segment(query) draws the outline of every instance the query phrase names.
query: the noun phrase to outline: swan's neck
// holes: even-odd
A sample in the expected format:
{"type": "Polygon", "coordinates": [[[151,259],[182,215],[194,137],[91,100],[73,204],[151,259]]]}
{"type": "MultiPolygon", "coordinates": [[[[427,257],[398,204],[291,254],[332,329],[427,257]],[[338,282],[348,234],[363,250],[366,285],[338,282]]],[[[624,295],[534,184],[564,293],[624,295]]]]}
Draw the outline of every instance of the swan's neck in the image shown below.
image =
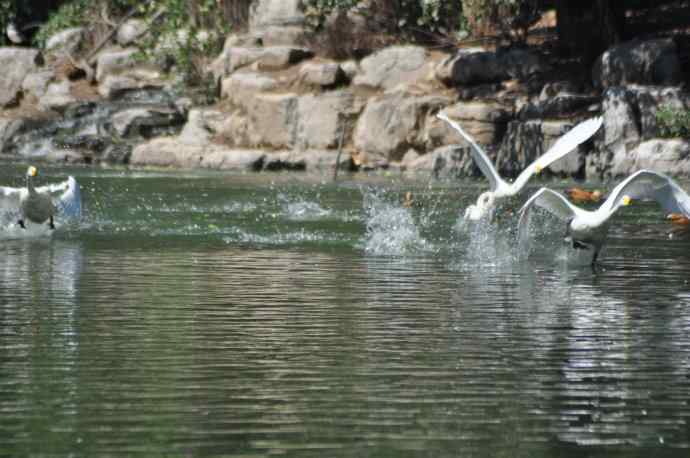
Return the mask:
{"type": "Polygon", "coordinates": [[[34,186],[32,177],[28,175],[27,175],[26,179],[26,183],[27,189],[30,195],[32,195],[36,194],[36,191],[34,186]]]}

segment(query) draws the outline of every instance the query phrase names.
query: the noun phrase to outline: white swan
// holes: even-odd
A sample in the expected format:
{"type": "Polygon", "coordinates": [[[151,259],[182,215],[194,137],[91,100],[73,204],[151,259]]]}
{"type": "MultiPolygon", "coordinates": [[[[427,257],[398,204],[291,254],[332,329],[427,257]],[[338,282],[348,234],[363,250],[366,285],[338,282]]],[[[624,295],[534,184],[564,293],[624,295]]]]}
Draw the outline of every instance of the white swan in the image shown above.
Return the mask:
{"type": "Polygon", "coordinates": [[[39,187],[35,187],[33,181],[38,172],[34,166],[30,166],[26,172],[26,188],[0,187],[0,211],[5,214],[18,215],[17,223],[25,230],[27,222],[40,225],[47,223],[50,228],[54,230],[54,219],[56,215],[66,219],[78,219],[81,215],[81,199],[79,187],[75,179],[71,176],[63,182],[39,187]]]}
{"type": "Polygon", "coordinates": [[[533,174],[538,173],[555,161],[561,158],[594,135],[602,124],[603,118],[599,117],[590,119],[580,123],[558,139],[548,151],[523,170],[513,183],[509,183],[502,179],[484,151],[461,127],[458,123],[449,119],[445,113],[439,112],[437,117],[449,123],[471,146],[470,152],[476,164],[489,181],[491,190],[481,194],[474,205],[470,205],[465,212],[465,218],[475,221],[489,215],[493,210],[500,199],[517,195],[524,187],[533,174]]]}
{"type": "Polygon", "coordinates": [[[526,239],[528,227],[527,220],[530,209],[535,206],[542,208],[563,220],[567,221],[566,236],[572,243],[573,248],[587,250],[592,254],[592,265],[595,262],[607,235],[610,217],[622,206],[628,205],[634,200],[655,200],[667,211],[690,215],[690,197],[671,179],[662,174],[647,170],[642,170],[633,174],[617,185],[611,192],[609,196],[597,210],[593,211],[584,210],[570,203],[563,195],[547,188],[542,188],[529,199],[520,210],[520,217],[518,225],[518,234],[521,245],[526,239]]]}

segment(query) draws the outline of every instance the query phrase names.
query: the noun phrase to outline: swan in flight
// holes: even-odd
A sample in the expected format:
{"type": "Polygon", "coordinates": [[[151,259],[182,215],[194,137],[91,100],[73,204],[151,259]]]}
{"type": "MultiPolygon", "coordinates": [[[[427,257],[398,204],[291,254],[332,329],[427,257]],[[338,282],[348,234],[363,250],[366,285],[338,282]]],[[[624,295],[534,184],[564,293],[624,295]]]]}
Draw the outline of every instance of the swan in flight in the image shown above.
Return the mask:
{"type": "Polygon", "coordinates": [[[594,135],[603,123],[603,117],[593,118],[580,123],[558,139],[548,151],[533,162],[519,174],[513,183],[509,183],[502,179],[484,151],[461,127],[458,123],[448,118],[444,112],[438,112],[437,117],[445,121],[458,132],[471,146],[470,152],[476,164],[489,181],[491,190],[483,193],[479,196],[475,205],[470,205],[465,212],[465,218],[475,221],[479,220],[491,214],[496,205],[498,200],[517,195],[524,187],[533,174],[538,174],[552,163],[561,158],[594,135]]]}
{"type": "Polygon", "coordinates": [[[527,239],[529,211],[534,207],[540,207],[567,222],[566,239],[572,243],[573,248],[586,250],[592,254],[592,265],[595,262],[607,235],[610,217],[622,206],[628,205],[634,200],[654,200],[666,211],[690,215],[690,198],[673,180],[662,174],[647,170],[642,170],[633,174],[617,185],[598,209],[594,211],[584,210],[570,203],[563,195],[547,188],[542,188],[529,199],[520,210],[520,218],[518,224],[518,235],[521,243],[527,239]]]}
{"type": "Polygon", "coordinates": [[[35,187],[33,180],[38,174],[36,167],[30,166],[26,172],[26,188],[0,187],[0,211],[4,214],[18,215],[17,223],[21,228],[26,229],[27,222],[39,225],[47,223],[50,229],[55,229],[54,219],[57,214],[66,219],[70,218],[77,219],[81,216],[81,199],[79,187],[75,179],[71,176],[63,182],[39,187],[35,187]]]}

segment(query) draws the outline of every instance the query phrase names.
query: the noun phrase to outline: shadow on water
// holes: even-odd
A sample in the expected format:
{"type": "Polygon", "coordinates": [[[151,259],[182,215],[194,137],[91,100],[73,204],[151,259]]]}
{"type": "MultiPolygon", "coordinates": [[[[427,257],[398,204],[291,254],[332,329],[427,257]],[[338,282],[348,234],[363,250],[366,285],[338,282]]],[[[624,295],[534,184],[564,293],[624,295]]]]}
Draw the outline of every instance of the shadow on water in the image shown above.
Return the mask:
{"type": "Polygon", "coordinates": [[[402,199],[413,183],[333,183],[273,176],[213,175],[76,171],[83,191],[85,217],[81,225],[46,238],[1,241],[0,259],[0,455],[125,455],[348,456],[590,456],[603,457],[684,456],[689,448],[690,388],[690,261],[686,256],[690,239],[668,236],[666,226],[645,210],[622,217],[612,229],[599,270],[576,268],[545,255],[518,261],[511,223],[458,229],[458,207],[465,203],[449,190],[420,186],[414,189],[415,205],[405,206],[402,199]]]}

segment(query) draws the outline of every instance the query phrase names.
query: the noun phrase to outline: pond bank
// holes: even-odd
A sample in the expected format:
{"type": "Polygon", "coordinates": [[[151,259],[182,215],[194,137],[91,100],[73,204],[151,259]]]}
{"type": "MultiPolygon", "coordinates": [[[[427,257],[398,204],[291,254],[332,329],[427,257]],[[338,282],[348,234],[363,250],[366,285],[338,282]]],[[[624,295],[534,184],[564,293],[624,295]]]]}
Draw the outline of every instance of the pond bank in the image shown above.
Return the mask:
{"type": "Polygon", "coordinates": [[[171,95],[175,80],[162,65],[142,62],[136,45],[147,32],[140,19],[126,21],[110,46],[97,53],[92,81],[66,63],[82,37],[79,29],[65,30],[49,41],[45,50],[12,47],[0,48],[0,64],[13,70],[0,77],[0,150],[3,157],[73,163],[107,163],[184,168],[263,170],[306,170],[339,167],[355,170],[391,169],[447,176],[479,176],[462,139],[434,115],[441,109],[460,122],[486,149],[501,173],[514,176],[572,126],[585,118],[601,115],[605,122],[599,134],[549,169],[556,175],[588,179],[603,179],[625,175],[644,167],[673,175],[690,176],[690,143],[684,138],[662,138],[657,113],[661,110],[689,110],[690,100],[675,40],[658,36],[621,44],[604,52],[592,69],[572,69],[536,47],[500,49],[464,48],[446,52],[415,46],[389,46],[358,60],[332,61],[303,46],[305,21],[299,2],[260,1],[253,13],[247,33],[228,35],[223,51],[206,69],[216,83],[220,99],[212,105],[200,105],[186,97],[171,95]]]}

